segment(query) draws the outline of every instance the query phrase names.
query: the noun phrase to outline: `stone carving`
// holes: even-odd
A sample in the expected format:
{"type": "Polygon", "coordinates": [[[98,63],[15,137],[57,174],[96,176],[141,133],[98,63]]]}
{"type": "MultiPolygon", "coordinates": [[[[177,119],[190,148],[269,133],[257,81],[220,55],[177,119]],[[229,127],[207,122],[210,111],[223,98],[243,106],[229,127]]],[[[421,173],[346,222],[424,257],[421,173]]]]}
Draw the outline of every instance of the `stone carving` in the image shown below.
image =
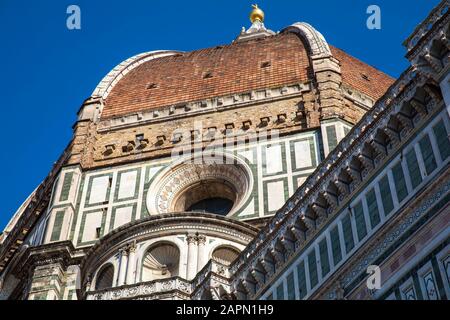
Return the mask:
{"type": "MultiPolygon", "coordinates": [[[[253,181],[251,170],[244,162],[236,158],[226,156],[225,164],[215,164],[213,158],[205,158],[202,164],[184,163],[176,164],[162,173],[156,178],[147,195],[147,209],[152,214],[158,214],[176,211],[182,211],[186,208],[176,208],[175,200],[182,194],[192,186],[203,181],[217,181],[221,182],[225,181],[231,188],[230,192],[235,193],[234,206],[232,210],[229,214],[231,215],[243,205],[248,198],[252,189],[253,181]]],[[[217,154],[215,159],[222,159],[221,155],[217,154]]]]}
{"type": "MultiPolygon", "coordinates": [[[[143,299],[143,296],[149,296],[157,293],[159,295],[175,290],[179,290],[185,295],[189,296],[192,291],[192,287],[188,281],[180,278],[171,278],[167,279],[159,280],[148,283],[142,283],[134,285],[107,289],[102,292],[87,292],[87,300],[109,300],[132,299],[143,299]]],[[[153,299],[159,299],[156,295],[153,299]]]]}

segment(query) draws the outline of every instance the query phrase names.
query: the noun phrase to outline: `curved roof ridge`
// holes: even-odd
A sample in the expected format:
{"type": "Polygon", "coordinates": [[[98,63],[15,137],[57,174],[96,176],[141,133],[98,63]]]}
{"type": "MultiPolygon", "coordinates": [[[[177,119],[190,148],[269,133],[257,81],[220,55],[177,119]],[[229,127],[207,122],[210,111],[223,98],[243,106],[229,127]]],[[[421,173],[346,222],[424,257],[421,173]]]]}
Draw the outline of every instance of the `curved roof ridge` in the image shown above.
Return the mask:
{"type": "Polygon", "coordinates": [[[181,51],[169,50],[156,50],[138,54],[127,59],[123,61],[115,67],[102,79],[93,92],[91,96],[93,98],[99,98],[106,99],[112,88],[120,79],[132,70],[143,63],[155,59],[163,57],[177,54],[182,53],[181,51]]]}
{"type": "Polygon", "coordinates": [[[324,36],[312,26],[305,22],[297,22],[280,31],[283,32],[292,32],[298,34],[307,42],[309,49],[311,54],[315,56],[331,56],[332,54],[328,44],[324,36]]]}

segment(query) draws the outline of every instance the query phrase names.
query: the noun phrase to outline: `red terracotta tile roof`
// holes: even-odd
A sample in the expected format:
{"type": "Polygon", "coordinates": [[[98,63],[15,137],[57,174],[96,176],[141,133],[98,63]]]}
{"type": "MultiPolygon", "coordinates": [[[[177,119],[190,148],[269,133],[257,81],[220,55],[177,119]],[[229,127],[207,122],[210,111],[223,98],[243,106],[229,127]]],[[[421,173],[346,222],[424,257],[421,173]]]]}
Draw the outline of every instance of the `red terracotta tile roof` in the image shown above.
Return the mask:
{"type": "Polygon", "coordinates": [[[148,61],[133,70],[117,83],[105,101],[102,118],[106,118],[154,108],[237,93],[247,92],[252,90],[275,87],[308,81],[308,72],[309,62],[307,53],[303,45],[295,34],[282,34],[265,38],[188,52],[180,56],[170,56],[148,61]],[[154,84],[155,88],[147,90],[148,84],[154,84]],[[270,62],[270,66],[262,67],[263,62],[270,62]],[[211,73],[211,78],[204,78],[207,72],[211,73]]]}
{"type": "Polygon", "coordinates": [[[342,79],[343,83],[350,86],[359,91],[376,100],[382,97],[389,87],[394,83],[395,79],[389,76],[375,68],[353,57],[336,47],[330,46],[330,50],[335,58],[340,61],[341,65],[342,79]]]}
{"type": "MultiPolygon", "coordinates": [[[[159,58],[144,63],[131,71],[115,85],[106,100],[102,115],[103,119],[151,109],[232,94],[305,82],[311,79],[309,68],[309,60],[306,49],[298,37],[291,33],[283,33],[261,39],[235,43],[227,45],[193,51],[178,55],[159,58]],[[269,62],[270,66],[262,67],[265,62],[269,62]]],[[[375,99],[381,97],[393,81],[390,77],[370,66],[348,55],[339,49],[331,47],[332,53],[341,63],[343,82],[375,99]]]]}

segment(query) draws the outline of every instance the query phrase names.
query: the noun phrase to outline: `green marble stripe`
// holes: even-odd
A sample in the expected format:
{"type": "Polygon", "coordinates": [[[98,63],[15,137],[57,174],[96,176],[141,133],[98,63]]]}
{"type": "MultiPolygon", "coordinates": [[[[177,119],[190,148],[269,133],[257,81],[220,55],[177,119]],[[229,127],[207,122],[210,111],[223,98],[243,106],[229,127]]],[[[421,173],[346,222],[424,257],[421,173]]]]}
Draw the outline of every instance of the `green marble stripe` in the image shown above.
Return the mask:
{"type": "Polygon", "coordinates": [[[56,241],[57,241],[60,239],[63,222],[64,221],[65,211],[59,211],[57,212],[56,212],[54,221],[53,226],[53,228],[50,240],[51,242],[56,241]]]}
{"type": "Polygon", "coordinates": [[[67,201],[70,191],[72,182],[72,178],[73,178],[74,173],[73,171],[71,172],[66,172],[64,176],[63,184],[60,195],[59,202],[67,201]]]}

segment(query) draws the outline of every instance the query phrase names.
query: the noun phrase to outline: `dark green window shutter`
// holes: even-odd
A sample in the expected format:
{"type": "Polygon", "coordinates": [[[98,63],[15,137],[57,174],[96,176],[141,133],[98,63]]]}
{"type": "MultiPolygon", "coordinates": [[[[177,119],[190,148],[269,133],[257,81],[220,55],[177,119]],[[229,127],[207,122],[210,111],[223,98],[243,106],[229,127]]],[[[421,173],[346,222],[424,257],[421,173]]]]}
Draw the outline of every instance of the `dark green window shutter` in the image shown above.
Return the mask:
{"type": "Polygon", "coordinates": [[[415,188],[422,182],[422,178],[415,151],[413,147],[406,155],[406,160],[409,174],[411,179],[412,187],[415,188]]]}
{"type": "Polygon", "coordinates": [[[388,216],[394,208],[393,203],[389,181],[389,180],[386,174],[384,177],[380,179],[379,185],[381,198],[385,216],[388,216]]]}
{"type": "Polygon", "coordinates": [[[376,194],[374,189],[371,189],[366,195],[366,199],[368,207],[368,211],[370,220],[371,227],[372,229],[378,225],[380,221],[380,217],[377,203],[376,194]]]}
{"type": "Polygon", "coordinates": [[[287,277],[287,292],[288,296],[287,299],[290,300],[295,300],[295,290],[294,275],[292,271],[287,277]]]}
{"type": "Polygon", "coordinates": [[[73,172],[67,172],[69,173],[65,173],[64,178],[63,184],[60,195],[59,202],[68,200],[68,198],[71,186],[73,176],[73,172]]]}
{"type": "Polygon", "coordinates": [[[355,206],[353,209],[354,210],[356,226],[357,235],[360,242],[367,234],[367,230],[365,222],[363,206],[361,201],[359,201],[355,206]]]}
{"type": "Polygon", "coordinates": [[[309,271],[310,283],[310,287],[313,288],[317,285],[318,281],[318,273],[317,268],[316,255],[315,250],[312,250],[308,255],[308,263],[309,271]]]}
{"type": "Polygon", "coordinates": [[[311,137],[310,139],[309,137],[310,154],[312,166],[316,167],[317,166],[317,162],[315,148],[315,141],[313,137],[311,137]]]}
{"type": "Polygon", "coordinates": [[[337,145],[337,140],[336,129],[334,125],[332,126],[327,126],[326,129],[327,137],[328,141],[329,151],[330,153],[337,145]]]}
{"type": "Polygon", "coordinates": [[[305,270],[305,266],[303,261],[299,263],[299,264],[297,267],[298,285],[299,289],[299,298],[302,299],[306,296],[307,292],[306,275],[305,270]]]}
{"type": "Polygon", "coordinates": [[[285,299],[284,294],[284,286],[282,281],[278,286],[277,289],[277,300],[283,300],[285,299]]]}
{"type": "Polygon", "coordinates": [[[58,211],[55,216],[53,227],[53,228],[50,241],[58,241],[60,238],[62,226],[64,219],[65,212],[63,211],[58,211]]]}
{"type": "Polygon", "coordinates": [[[352,228],[350,214],[346,214],[342,221],[342,225],[344,238],[345,248],[347,253],[348,253],[353,249],[354,245],[354,241],[352,232],[352,228]]]}
{"type": "Polygon", "coordinates": [[[398,200],[400,202],[404,199],[405,199],[408,194],[407,188],[403,171],[402,167],[400,162],[394,166],[392,170],[394,181],[395,186],[397,194],[398,200]]]}
{"type": "Polygon", "coordinates": [[[340,240],[338,228],[338,226],[335,226],[331,231],[330,233],[332,249],[333,258],[334,266],[335,266],[340,262],[342,258],[340,240]]]}
{"type": "Polygon", "coordinates": [[[327,242],[325,237],[319,244],[319,248],[320,256],[321,267],[322,277],[329,273],[330,269],[330,265],[329,260],[327,242]]]}
{"type": "Polygon", "coordinates": [[[433,127],[433,131],[436,138],[437,143],[438,147],[442,160],[446,160],[450,155],[450,143],[447,131],[443,121],[441,120],[433,127]]]}
{"type": "Polygon", "coordinates": [[[428,135],[426,135],[421,139],[419,143],[424,163],[426,171],[428,175],[432,173],[436,168],[437,166],[432,148],[431,142],[428,135]]]}

